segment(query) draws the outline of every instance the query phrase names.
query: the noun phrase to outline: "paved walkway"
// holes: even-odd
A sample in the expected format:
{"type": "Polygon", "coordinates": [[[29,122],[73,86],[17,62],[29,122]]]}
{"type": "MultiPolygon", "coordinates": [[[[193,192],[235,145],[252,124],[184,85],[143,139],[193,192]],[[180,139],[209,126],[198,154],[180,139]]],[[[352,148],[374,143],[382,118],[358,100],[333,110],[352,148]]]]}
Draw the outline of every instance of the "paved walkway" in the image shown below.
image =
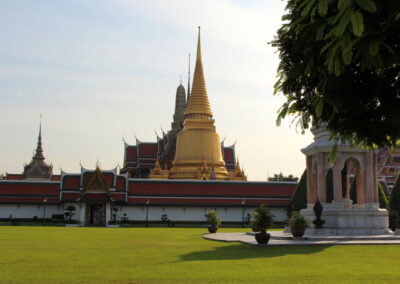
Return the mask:
{"type": "MultiPolygon", "coordinates": [[[[307,236],[303,238],[293,238],[291,234],[285,233],[278,231],[269,231],[271,238],[268,245],[278,246],[297,245],[375,245],[396,244],[400,244],[400,236],[390,235],[366,236],[337,236],[333,237],[331,236],[327,237],[323,236],[307,236]]],[[[210,240],[228,242],[240,242],[253,245],[258,245],[254,237],[254,233],[223,233],[205,234],[203,238],[210,240]]]]}

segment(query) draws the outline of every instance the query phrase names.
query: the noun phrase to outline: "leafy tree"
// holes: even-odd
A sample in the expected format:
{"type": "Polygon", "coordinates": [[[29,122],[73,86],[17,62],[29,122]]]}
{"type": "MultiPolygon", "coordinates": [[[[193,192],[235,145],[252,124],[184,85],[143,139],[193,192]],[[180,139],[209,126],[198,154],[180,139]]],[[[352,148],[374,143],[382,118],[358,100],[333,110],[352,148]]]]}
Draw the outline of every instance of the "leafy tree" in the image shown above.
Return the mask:
{"type": "Polygon", "coordinates": [[[304,170],[304,171],[293,195],[292,194],[291,202],[295,210],[298,211],[307,207],[307,170],[304,170]]]}
{"type": "Polygon", "coordinates": [[[333,136],[372,147],[393,144],[400,138],[400,113],[398,109],[400,102],[400,0],[288,0],[287,14],[283,16],[284,23],[271,45],[278,48],[281,60],[278,71],[278,80],[275,86],[275,93],[281,91],[286,97],[286,101],[282,106],[278,115],[277,124],[288,115],[294,115],[297,119],[297,123],[303,131],[309,127],[311,123],[318,125],[325,121],[333,136]]]}
{"type": "Polygon", "coordinates": [[[285,176],[281,173],[277,174],[273,174],[275,175],[273,177],[269,177],[268,180],[269,181],[292,181],[296,182],[298,181],[298,177],[295,177],[291,174],[287,176],[285,176]]]}

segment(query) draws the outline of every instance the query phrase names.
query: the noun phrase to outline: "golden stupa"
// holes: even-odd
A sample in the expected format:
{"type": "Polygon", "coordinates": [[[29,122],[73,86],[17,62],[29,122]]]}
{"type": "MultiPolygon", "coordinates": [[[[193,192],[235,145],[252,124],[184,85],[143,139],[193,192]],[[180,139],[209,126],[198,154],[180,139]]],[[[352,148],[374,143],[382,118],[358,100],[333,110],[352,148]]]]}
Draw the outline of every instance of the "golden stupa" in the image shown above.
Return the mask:
{"type": "Polygon", "coordinates": [[[208,98],[202,63],[200,35],[200,28],[199,26],[196,64],[191,93],[184,117],[184,128],[177,134],[176,151],[175,156],[169,174],[169,179],[206,179],[227,180],[231,178],[226,169],[222,155],[220,138],[214,125],[213,115],[208,98]]]}

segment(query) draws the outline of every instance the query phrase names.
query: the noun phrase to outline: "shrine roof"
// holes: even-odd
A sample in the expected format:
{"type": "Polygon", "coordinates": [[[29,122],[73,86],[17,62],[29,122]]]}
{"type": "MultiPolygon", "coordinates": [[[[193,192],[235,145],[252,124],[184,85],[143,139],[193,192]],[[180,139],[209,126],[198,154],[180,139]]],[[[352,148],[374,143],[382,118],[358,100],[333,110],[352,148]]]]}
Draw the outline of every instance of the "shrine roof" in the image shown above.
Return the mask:
{"type": "Polygon", "coordinates": [[[58,196],[60,188],[60,182],[48,181],[40,181],[28,180],[16,181],[0,180],[0,195],[15,196],[23,197],[30,196],[58,196]]]}
{"type": "Polygon", "coordinates": [[[223,154],[224,160],[227,163],[235,163],[234,153],[234,149],[229,147],[230,148],[225,147],[223,148],[224,152],[224,156],[223,154]]]}
{"type": "Polygon", "coordinates": [[[6,176],[6,180],[23,180],[23,178],[22,174],[11,174],[7,173],[6,176]]]}
{"type": "Polygon", "coordinates": [[[143,143],[138,144],[138,149],[139,157],[155,157],[157,156],[158,148],[158,144],[156,143],[145,143],[141,142],[143,143]]]}
{"type": "Polygon", "coordinates": [[[130,146],[126,146],[125,151],[125,161],[136,161],[137,157],[137,146],[132,146],[128,145],[130,146]]]}
{"type": "Polygon", "coordinates": [[[62,184],[61,188],[62,190],[69,189],[73,189],[77,190],[81,188],[80,184],[81,176],[80,174],[67,174],[62,176],[62,184]]]}

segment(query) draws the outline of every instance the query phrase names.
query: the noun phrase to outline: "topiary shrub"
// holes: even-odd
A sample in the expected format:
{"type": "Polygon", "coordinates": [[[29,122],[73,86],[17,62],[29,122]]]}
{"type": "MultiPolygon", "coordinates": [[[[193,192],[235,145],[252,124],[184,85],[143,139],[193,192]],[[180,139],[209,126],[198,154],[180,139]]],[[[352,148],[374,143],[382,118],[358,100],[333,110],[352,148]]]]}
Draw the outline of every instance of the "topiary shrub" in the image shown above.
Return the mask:
{"type": "Polygon", "coordinates": [[[398,215],[397,211],[389,211],[389,228],[393,231],[395,231],[398,223],[398,215]]]}
{"type": "Polygon", "coordinates": [[[333,201],[333,173],[332,169],[329,169],[326,176],[326,192],[327,202],[330,203],[333,201]]]}
{"type": "Polygon", "coordinates": [[[378,185],[379,203],[379,207],[383,209],[388,209],[389,207],[389,202],[383,189],[382,185],[378,180],[378,185]]]}
{"type": "Polygon", "coordinates": [[[307,207],[307,170],[304,170],[304,171],[299,182],[295,191],[291,199],[291,202],[295,210],[298,211],[307,207]]]}
{"type": "Polygon", "coordinates": [[[399,222],[398,217],[400,210],[400,177],[399,179],[400,173],[396,177],[394,185],[391,191],[389,201],[389,207],[390,215],[393,218],[389,218],[389,222],[393,222],[389,224],[390,229],[391,228],[395,228],[391,230],[393,230],[398,226],[397,222],[399,222]],[[395,219],[394,215],[395,216],[397,217],[395,219]]]}

